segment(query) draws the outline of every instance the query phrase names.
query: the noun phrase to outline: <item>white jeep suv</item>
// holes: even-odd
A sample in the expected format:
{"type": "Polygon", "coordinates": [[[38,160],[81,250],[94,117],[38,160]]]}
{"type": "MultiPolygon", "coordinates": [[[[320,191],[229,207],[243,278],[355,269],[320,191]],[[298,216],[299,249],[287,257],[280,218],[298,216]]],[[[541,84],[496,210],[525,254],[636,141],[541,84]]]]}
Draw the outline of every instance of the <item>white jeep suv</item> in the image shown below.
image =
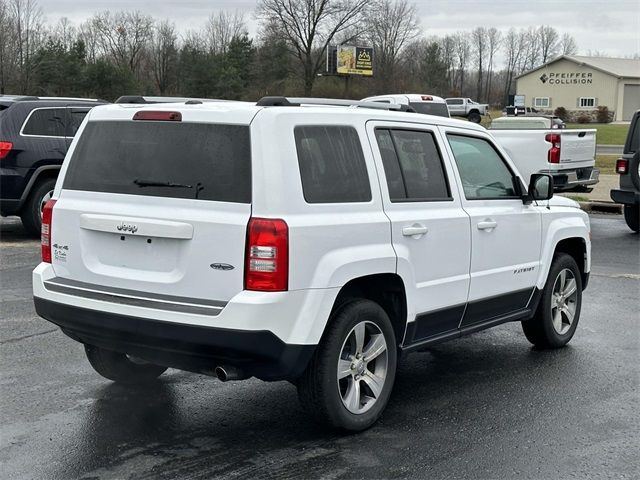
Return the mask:
{"type": "Polygon", "coordinates": [[[590,270],[589,218],[570,199],[551,198],[551,177],[536,174],[526,190],[512,162],[484,128],[462,121],[373,108],[292,104],[286,98],[266,98],[254,105],[242,102],[99,106],[88,114],[67,154],[53,197],[43,211],[42,262],[32,273],[36,312],[85,346],[88,360],[98,373],[116,382],[133,383],[153,380],[170,367],[236,380],[253,376],[265,380],[289,380],[297,385],[302,404],[314,416],[334,426],[354,432],[369,427],[380,416],[390,396],[400,355],[509,321],[521,321],[526,337],[538,347],[559,348],[571,339],[578,323],[582,295],[590,270]]]}

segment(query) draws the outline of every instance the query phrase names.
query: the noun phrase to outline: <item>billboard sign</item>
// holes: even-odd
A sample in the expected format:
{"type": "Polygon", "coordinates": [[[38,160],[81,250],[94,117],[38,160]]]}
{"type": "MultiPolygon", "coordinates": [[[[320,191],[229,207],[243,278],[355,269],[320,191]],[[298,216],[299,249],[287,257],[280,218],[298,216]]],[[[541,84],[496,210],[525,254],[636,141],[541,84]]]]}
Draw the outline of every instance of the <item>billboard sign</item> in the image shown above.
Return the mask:
{"type": "Polygon", "coordinates": [[[337,64],[336,73],[346,75],[352,75],[373,76],[373,48],[367,47],[361,47],[341,45],[337,47],[337,64]]]}

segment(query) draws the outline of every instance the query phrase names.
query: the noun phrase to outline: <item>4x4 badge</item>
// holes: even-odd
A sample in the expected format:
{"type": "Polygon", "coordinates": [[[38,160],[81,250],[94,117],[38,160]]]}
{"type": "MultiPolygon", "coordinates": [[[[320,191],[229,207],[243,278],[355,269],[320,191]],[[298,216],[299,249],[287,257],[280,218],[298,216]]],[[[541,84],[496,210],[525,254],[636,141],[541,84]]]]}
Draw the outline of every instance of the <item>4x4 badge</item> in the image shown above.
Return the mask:
{"type": "Polygon", "coordinates": [[[137,232],[138,228],[136,225],[122,223],[116,227],[118,231],[121,231],[135,233],[137,232]]]}

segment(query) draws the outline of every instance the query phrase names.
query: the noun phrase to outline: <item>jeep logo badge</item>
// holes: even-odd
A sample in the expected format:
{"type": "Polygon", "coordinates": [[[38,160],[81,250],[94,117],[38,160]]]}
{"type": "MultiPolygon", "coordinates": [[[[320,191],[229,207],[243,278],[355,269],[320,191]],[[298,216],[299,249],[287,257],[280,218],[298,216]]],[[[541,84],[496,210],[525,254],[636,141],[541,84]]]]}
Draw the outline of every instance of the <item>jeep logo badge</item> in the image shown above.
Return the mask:
{"type": "Polygon", "coordinates": [[[139,228],[135,225],[122,223],[116,227],[118,231],[127,232],[129,232],[133,234],[137,232],[139,228]]]}

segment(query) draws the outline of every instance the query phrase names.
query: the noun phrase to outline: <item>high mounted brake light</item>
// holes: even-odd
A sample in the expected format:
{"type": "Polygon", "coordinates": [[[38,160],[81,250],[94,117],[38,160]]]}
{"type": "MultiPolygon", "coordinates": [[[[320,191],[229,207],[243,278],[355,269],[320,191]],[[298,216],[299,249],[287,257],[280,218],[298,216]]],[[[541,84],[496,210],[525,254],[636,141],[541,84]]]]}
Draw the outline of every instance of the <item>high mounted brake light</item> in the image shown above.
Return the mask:
{"type": "Polygon", "coordinates": [[[433,97],[431,96],[424,95],[420,97],[424,101],[433,101],[433,97]]]}
{"type": "Polygon", "coordinates": [[[0,141],[0,159],[3,159],[8,156],[13,147],[13,146],[12,142],[0,141]]]}
{"type": "Polygon", "coordinates": [[[288,226],[284,220],[276,219],[251,218],[248,225],[245,259],[245,289],[257,291],[286,291],[288,287],[288,226]]]}
{"type": "Polygon", "coordinates": [[[561,143],[561,134],[552,133],[545,135],[545,140],[552,144],[548,152],[548,163],[560,163],[561,143]]]}
{"type": "Polygon", "coordinates": [[[182,121],[182,116],[180,112],[170,111],[139,111],[134,114],[133,120],[158,121],[182,121]]]}
{"type": "Polygon", "coordinates": [[[41,249],[42,261],[46,263],[52,263],[51,246],[52,213],[56,200],[51,200],[47,201],[42,212],[41,235],[41,249]]]}
{"type": "Polygon", "coordinates": [[[627,174],[628,172],[628,168],[629,164],[628,160],[623,158],[619,158],[616,162],[616,173],[621,174],[619,175],[627,174]]]}

